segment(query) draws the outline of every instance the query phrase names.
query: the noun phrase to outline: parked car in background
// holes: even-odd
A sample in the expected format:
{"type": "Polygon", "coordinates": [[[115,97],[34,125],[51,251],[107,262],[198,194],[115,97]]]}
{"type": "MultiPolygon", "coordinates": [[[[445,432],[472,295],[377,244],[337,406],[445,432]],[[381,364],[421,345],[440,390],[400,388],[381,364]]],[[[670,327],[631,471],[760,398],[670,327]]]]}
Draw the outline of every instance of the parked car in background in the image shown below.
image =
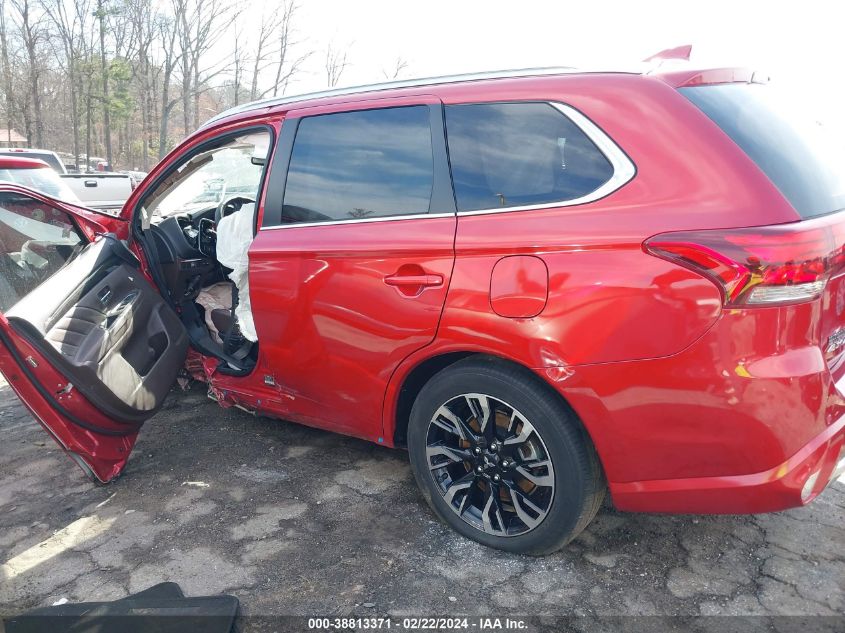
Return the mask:
{"type": "Polygon", "coordinates": [[[131,170],[122,170],[119,172],[129,175],[132,181],[132,187],[133,189],[139,185],[148,174],[148,172],[139,171],[131,170]]]}
{"type": "Polygon", "coordinates": [[[136,184],[130,175],[123,173],[118,173],[96,172],[98,173],[77,173],[61,175],[61,178],[85,206],[108,212],[116,212],[122,207],[134,189],[136,184]]]}
{"type": "Polygon", "coordinates": [[[65,174],[69,172],[63,162],[56,152],[47,150],[24,148],[4,148],[0,150],[0,156],[22,156],[28,158],[32,158],[40,160],[44,162],[59,174],[65,174]]]}
{"type": "Polygon", "coordinates": [[[812,102],[761,83],[746,69],[661,68],[647,73],[539,70],[409,81],[248,103],[212,119],[157,165],[115,217],[71,206],[37,192],[0,184],[1,269],[0,372],[70,457],[92,478],[107,483],[123,470],[143,423],[160,408],[180,371],[204,383],[218,403],[408,449],[416,481],[437,515],[461,534],[495,548],[537,554],[553,551],[573,539],[594,517],[607,490],[620,510],[689,513],[757,513],[800,506],[813,500],[845,469],[845,184],[842,142],[815,120],[812,102]]]}
{"type": "Polygon", "coordinates": [[[39,191],[63,201],[75,204],[81,204],[80,200],[62,178],[43,160],[32,158],[28,155],[15,153],[10,155],[4,155],[0,154],[0,181],[13,183],[39,191]]]}

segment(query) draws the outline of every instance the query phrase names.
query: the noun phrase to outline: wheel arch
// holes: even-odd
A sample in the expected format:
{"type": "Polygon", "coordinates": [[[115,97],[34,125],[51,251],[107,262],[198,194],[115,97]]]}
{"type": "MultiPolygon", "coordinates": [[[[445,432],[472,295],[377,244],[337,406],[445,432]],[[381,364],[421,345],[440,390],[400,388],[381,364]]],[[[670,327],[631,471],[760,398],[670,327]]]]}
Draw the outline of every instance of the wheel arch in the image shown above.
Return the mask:
{"type": "Polygon", "coordinates": [[[392,406],[386,420],[391,424],[385,431],[392,441],[392,446],[407,447],[407,430],[411,409],[419,393],[426,383],[437,374],[460,360],[474,356],[483,356],[479,353],[470,351],[451,351],[430,356],[418,362],[404,375],[396,391],[392,406]]]}
{"type": "Polygon", "coordinates": [[[605,470],[601,454],[585,422],[566,398],[545,379],[542,374],[513,359],[481,351],[462,350],[444,352],[429,356],[416,362],[399,380],[391,407],[386,411],[388,415],[385,420],[390,426],[386,425],[385,432],[393,446],[405,448],[407,444],[407,430],[411,409],[417,396],[424,386],[437,374],[459,361],[470,358],[487,359],[506,363],[520,369],[529,375],[559,402],[572,412],[582,432],[596,450],[602,470],[605,470]]]}

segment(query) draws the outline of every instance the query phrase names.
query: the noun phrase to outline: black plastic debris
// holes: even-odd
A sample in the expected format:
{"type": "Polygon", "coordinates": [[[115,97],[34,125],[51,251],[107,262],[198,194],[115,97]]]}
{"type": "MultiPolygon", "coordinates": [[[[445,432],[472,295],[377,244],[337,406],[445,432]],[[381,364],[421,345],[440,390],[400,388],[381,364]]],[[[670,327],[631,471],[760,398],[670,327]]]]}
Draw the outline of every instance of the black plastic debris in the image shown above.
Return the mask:
{"type": "Polygon", "coordinates": [[[198,631],[204,633],[228,633],[232,631],[239,608],[239,602],[236,597],[228,595],[197,597],[186,597],[178,584],[171,582],[164,582],[119,600],[108,602],[71,603],[36,609],[4,620],[5,633],[183,633],[187,631],[198,631]]]}

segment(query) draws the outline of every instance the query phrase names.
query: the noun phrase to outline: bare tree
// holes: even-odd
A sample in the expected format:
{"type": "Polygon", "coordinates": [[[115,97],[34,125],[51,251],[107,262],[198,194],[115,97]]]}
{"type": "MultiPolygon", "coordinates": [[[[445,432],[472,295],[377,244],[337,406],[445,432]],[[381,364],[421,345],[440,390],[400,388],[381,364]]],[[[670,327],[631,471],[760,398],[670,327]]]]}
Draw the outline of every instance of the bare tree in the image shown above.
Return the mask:
{"type": "Polygon", "coordinates": [[[177,50],[177,35],[180,25],[175,19],[163,16],[157,23],[156,35],[159,41],[163,57],[163,67],[161,83],[161,97],[160,101],[161,107],[159,132],[158,153],[159,159],[163,158],[167,151],[167,134],[170,114],[179,99],[171,99],[170,94],[171,81],[174,71],[181,60],[182,53],[177,50]]]}
{"type": "Polygon", "coordinates": [[[233,105],[238,105],[240,101],[240,94],[243,81],[244,67],[248,61],[246,49],[242,46],[242,32],[239,27],[239,20],[234,20],[234,34],[233,41],[234,45],[233,62],[233,79],[232,83],[233,91],[232,101],[233,105]]]}
{"type": "Polygon", "coordinates": [[[28,139],[30,143],[34,142],[36,146],[42,147],[44,138],[41,87],[41,67],[42,61],[39,54],[43,32],[41,18],[36,11],[34,4],[31,0],[12,0],[12,4],[16,10],[18,19],[18,27],[26,55],[28,70],[28,85],[29,99],[24,108],[28,139]],[[32,119],[27,113],[32,112],[32,119]],[[34,132],[32,128],[34,123],[34,132]]]}
{"type": "Polygon", "coordinates": [[[103,0],[97,0],[97,5],[96,16],[99,22],[99,37],[102,80],[102,101],[103,119],[104,139],[106,154],[106,161],[110,169],[113,168],[113,164],[111,134],[110,111],[111,106],[109,95],[109,69],[106,57],[105,42],[105,19],[106,15],[103,0]]]}
{"type": "Polygon", "coordinates": [[[79,83],[80,41],[86,24],[80,20],[91,13],[87,0],[77,0],[76,4],[83,9],[77,13],[73,13],[68,10],[68,3],[64,0],[45,0],[43,7],[51,22],[61,44],[61,55],[56,55],[59,66],[64,68],[67,74],[67,82],[70,100],[70,108],[74,161],[75,168],[79,169],[80,140],[79,102],[79,83]]]}
{"type": "Polygon", "coordinates": [[[294,0],[285,0],[282,6],[282,18],[277,33],[278,42],[276,70],[274,80],[270,88],[260,95],[263,97],[272,92],[272,96],[276,97],[279,93],[284,94],[291,80],[300,72],[303,65],[313,52],[308,51],[298,56],[293,56],[293,51],[298,43],[294,39],[295,34],[294,25],[294,17],[299,8],[294,0]]]}
{"type": "Polygon", "coordinates": [[[225,71],[230,60],[224,59],[216,64],[206,66],[204,62],[209,51],[218,40],[223,37],[230,24],[238,16],[239,6],[229,0],[173,0],[174,9],[180,26],[179,35],[182,79],[182,98],[184,131],[187,135],[195,124],[199,124],[200,96],[207,88],[203,84],[225,71]]]}
{"type": "Polygon", "coordinates": [[[395,59],[393,64],[391,67],[382,69],[382,73],[385,79],[390,80],[397,80],[403,72],[407,69],[408,65],[407,61],[400,56],[395,59]]]}
{"type": "MultiPolygon", "coordinates": [[[[217,112],[231,103],[285,93],[312,53],[302,40],[298,42],[294,22],[298,0],[282,0],[248,25],[238,15],[246,0],[0,0],[0,106],[9,132],[4,140],[10,142],[13,127],[25,132],[28,143],[50,149],[72,151],[78,169],[90,169],[93,156],[104,156],[115,167],[138,163],[148,170],[150,162],[165,155],[176,134],[190,133],[200,121],[200,111],[217,112]]],[[[346,55],[331,48],[327,59],[334,84],[347,66],[346,55]]]]}
{"type": "Polygon", "coordinates": [[[7,124],[7,143],[11,146],[11,132],[13,125],[13,116],[15,108],[13,76],[9,51],[5,0],[0,1],[0,62],[2,62],[3,85],[5,96],[6,126],[7,124]]]}
{"type": "Polygon", "coordinates": [[[269,59],[275,56],[278,52],[277,44],[275,36],[277,32],[281,27],[284,19],[283,5],[277,5],[269,11],[262,11],[261,21],[257,33],[253,32],[253,38],[255,42],[255,50],[250,88],[250,100],[257,100],[259,92],[259,76],[266,67],[269,59]]]}
{"type": "Polygon", "coordinates": [[[141,151],[141,166],[144,171],[149,170],[149,156],[153,143],[153,108],[156,72],[152,58],[156,35],[156,26],[157,12],[150,0],[127,0],[125,6],[127,21],[130,26],[131,47],[133,51],[134,59],[132,66],[133,77],[137,87],[142,136],[141,151]]]}
{"type": "Polygon", "coordinates": [[[337,50],[331,42],[326,49],[325,63],[325,67],[327,83],[328,87],[335,87],[339,82],[342,75],[348,64],[346,50],[337,50]]]}

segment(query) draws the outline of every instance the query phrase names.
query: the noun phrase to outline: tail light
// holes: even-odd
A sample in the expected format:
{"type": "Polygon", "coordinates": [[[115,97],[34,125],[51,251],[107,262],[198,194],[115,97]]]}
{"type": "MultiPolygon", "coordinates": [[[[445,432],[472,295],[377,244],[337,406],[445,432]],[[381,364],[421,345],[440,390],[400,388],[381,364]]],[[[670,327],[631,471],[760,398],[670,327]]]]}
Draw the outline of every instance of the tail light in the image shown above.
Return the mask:
{"type": "Polygon", "coordinates": [[[840,214],[801,223],[737,229],[689,231],[660,234],[648,239],[643,245],[646,252],[689,268],[709,278],[719,286],[726,306],[762,306],[786,304],[813,300],[821,295],[830,276],[845,265],[845,223],[840,214]]]}

